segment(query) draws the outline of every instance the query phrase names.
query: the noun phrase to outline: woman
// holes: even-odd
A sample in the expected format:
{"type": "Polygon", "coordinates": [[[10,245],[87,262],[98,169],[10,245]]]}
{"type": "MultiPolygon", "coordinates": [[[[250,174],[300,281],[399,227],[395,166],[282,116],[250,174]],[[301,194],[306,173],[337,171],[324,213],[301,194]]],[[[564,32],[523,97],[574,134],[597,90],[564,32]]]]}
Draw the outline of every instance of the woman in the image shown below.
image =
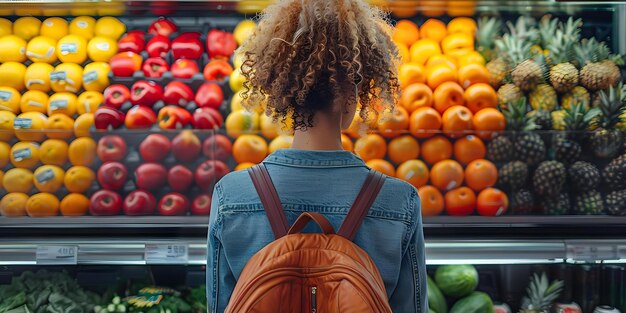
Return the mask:
{"type": "MultiPolygon", "coordinates": [[[[245,104],[252,106],[264,102],[268,113],[277,121],[284,123],[291,118],[295,132],[292,149],[278,150],[263,161],[268,169],[290,224],[304,211],[321,212],[338,230],[369,171],[363,161],[353,154],[342,150],[340,131],[348,128],[357,110],[363,119],[367,119],[371,112],[392,109],[398,93],[397,64],[399,59],[397,50],[390,38],[391,29],[381,12],[360,0],[280,0],[263,12],[255,32],[239,51],[244,57],[242,72],[247,81],[244,94],[245,104]]],[[[384,282],[393,312],[427,312],[424,248],[419,199],[415,188],[405,182],[388,177],[354,240],[376,263],[384,282]]],[[[214,191],[208,238],[207,290],[210,312],[223,312],[244,266],[251,257],[275,238],[258,195],[247,171],[230,173],[217,184],[214,191]]]]}

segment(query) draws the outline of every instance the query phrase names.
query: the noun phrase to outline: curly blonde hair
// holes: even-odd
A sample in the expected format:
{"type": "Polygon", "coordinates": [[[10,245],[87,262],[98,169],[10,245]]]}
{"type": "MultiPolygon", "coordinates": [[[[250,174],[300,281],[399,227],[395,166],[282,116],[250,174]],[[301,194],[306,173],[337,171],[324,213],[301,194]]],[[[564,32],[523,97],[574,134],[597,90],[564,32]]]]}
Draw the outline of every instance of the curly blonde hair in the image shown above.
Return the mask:
{"type": "Polygon", "coordinates": [[[393,31],[386,14],[361,0],[280,0],[260,14],[258,26],[252,35],[238,50],[243,59],[241,71],[246,80],[242,95],[244,106],[251,107],[266,102],[267,114],[284,123],[288,117],[293,117],[293,129],[305,129],[313,126],[313,117],[316,112],[341,105],[360,105],[360,115],[365,121],[375,104],[384,103],[387,109],[393,108],[397,101],[399,86],[397,75],[397,65],[400,59],[396,45],[392,42],[391,35],[393,31]]]}

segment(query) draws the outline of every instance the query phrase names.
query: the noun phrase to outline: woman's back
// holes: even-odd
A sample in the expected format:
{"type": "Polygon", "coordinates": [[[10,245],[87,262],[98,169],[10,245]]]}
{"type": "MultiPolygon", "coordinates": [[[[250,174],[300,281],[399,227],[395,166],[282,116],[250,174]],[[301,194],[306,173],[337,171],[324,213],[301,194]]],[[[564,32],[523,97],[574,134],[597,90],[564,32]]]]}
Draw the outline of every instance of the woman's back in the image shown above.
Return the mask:
{"type": "MultiPolygon", "coordinates": [[[[425,270],[419,199],[414,188],[405,182],[392,178],[387,178],[383,187],[357,234],[354,242],[368,253],[376,264],[384,281],[392,309],[396,312],[427,312],[425,270]]],[[[209,253],[207,282],[211,312],[222,312],[226,306],[239,275],[250,258],[261,249],[275,239],[259,197],[246,170],[226,175],[215,188],[209,232],[209,253]]],[[[306,211],[322,213],[338,230],[355,199],[369,171],[361,159],[346,151],[312,151],[288,149],[275,152],[264,161],[280,196],[288,221],[291,225],[301,213],[306,211]]],[[[311,226],[308,231],[318,231],[311,226]]]]}

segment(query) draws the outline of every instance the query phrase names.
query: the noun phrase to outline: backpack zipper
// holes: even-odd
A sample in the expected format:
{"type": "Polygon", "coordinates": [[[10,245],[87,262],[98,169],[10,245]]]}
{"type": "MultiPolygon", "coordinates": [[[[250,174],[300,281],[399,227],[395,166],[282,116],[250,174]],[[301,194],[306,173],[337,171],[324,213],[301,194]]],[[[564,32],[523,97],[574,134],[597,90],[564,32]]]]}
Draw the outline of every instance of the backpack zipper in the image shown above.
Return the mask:
{"type": "Polygon", "coordinates": [[[311,290],[311,311],[312,313],[316,313],[317,311],[317,287],[312,287],[311,290]]]}

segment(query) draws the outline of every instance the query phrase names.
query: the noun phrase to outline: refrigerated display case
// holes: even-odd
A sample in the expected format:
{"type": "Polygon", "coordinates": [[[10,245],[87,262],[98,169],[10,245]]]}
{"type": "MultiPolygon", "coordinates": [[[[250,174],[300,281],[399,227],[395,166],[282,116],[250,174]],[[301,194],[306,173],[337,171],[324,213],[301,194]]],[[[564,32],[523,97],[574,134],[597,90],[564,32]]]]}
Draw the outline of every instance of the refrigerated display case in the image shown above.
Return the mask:
{"type": "MultiPolygon", "coordinates": [[[[39,270],[64,271],[84,288],[103,295],[133,296],[142,286],[197,287],[204,283],[209,196],[213,183],[226,172],[259,162],[272,149],[290,146],[289,130],[274,125],[259,114],[242,112],[237,93],[242,83],[233,49],[254,25],[247,21],[270,1],[0,1],[0,31],[2,37],[17,33],[9,40],[0,39],[0,133],[3,163],[0,217],[0,286],[39,270]],[[152,191],[134,196],[149,205],[121,205],[138,188],[152,191]],[[182,212],[159,209],[183,198],[188,203],[182,212]],[[197,50],[173,49],[174,41],[194,44],[197,50]],[[58,58],[46,52],[51,48],[61,51],[58,58]],[[150,109],[133,106],[149,101],[150,109]],[[37,82],[47,76],[52,86],[37,82]],[[263,152],[252,148],[262,140],[263,152]],[[36,148],[21,141],[38,142],[36,148]],[[77,87],[70,78],[83,81],[77,87]],[[39,160],[28,160],[40,152],[39,160]],[[10,98],[20,96],[17,104],[10,98]],[[44,162],[43,149],[49,153],[44,162]],[[139,89],[151,91],[140,95],[139,89]]],[[[473,264],[479,271],[478,289],[517,312],[531,273],[544,273],[567,282],[560,302],[577,301],[587,313],[602,303],[626,310],[626,287],[623,264],[626,259],[626,162],[616,156],[625,153],[623,146],[609,156],[597,157],[591,147],[583,146],[574,160],[560,160],[563,169],[548,162],[539,177],[557,175],[563,190],[549,192],[554,180],[532,182],[539,165],[556,159],[555,142],[593,136],[594,130],[563,126],[562,109],[570,90],[562,93],[548,75],[555,45],[541,43],[542,38],[566,28],[568,18],[582,19],[575,45],[584,46],[582,38],[593,38],[606,43],[604,54],[626,54],[626,4],[618,2],[534,1],[369,1],[391,11],[394,21],[408,20],[396,38],[407,64],[418,64],[400,71],[403,93],[399,103],[403,113],[372,125],[371,139],[364,135],[364,123],[357,119],[344,136],[345,147],[350,150],[382,140],[386,152],[368,158],[368,165],[405,179],[425,191],[421,198],[426,199],[424,222],[427,262],[432,278],[439,266],[473,264]],[[456,129],[412,127],[414,112],[424,105],[441,117],[450,106],[434,99],[447,91],[436,92],[439,86],[449,84],[448,93],[458,95],[474,116],[485,108],[466,91],[472,86],[477,95],[497,95],[498,104],[486,106],[510,113],[502,86],[507,85],[529,101],[517,118],[524,120],[527,112],[548,105],[550,127],[528,133],[521,128],[498,128],[499,115],[485,114],[485,128],[456,129]],[[499,38],[520,33],[535,37],[533,50],[547,59],[542,90],[525,87],[513,78],[492,79],[500,58],[507,54],[493,39],[470,36],[470,44],[446,42],[447,33],[459,25],[486,29],[490,23],[500,25],[490,36],[499,38]],[[501,195],[464,210],[463,205],[452,205],[460,195],[449,188],[450,181],[432,178],[436,163],[457,164],[466,179],[472,163],[478,159],[497,168],[495,187],[506,192],[506,203],[501,195]],[[524,156],[526,171],[521,187],[510,182],[519,164],[499,158],[493,133],[514,142],[527,134],[536,134],[544,147],[543,157],[524,156]],[[429,61],[417,38],[439,38],[433,47],[446,55],[431,63],[453,62],[455,79],[438,79],[451,71],[445,69],[435,78],[426,73],[429,61]],[[579,174],[595,173],[597,193],[583,198],[566,176],[576,161],[586,162],[579,174]],[[467,69],[467,84],[459,77],[463,66],[478,64],[477,75],[467,69]],[[431,95],[430,105],[414,104],[424,94],[431,95]],[[432,172],[424,178],[410,173],[422,169],[432,172]],[[554,100],[535,100],[545,94],[554,94],[554,100]],[[522,204],[531,195],[530,208],[522,204]],[[567,209],[558,199],[567,198],[567,209]],[[483,153],[471,154],[482,146],[483,153]]],[[[461,191],[478,196],[494,184],[476,178],[461,191]]],[[[600,93],[589,90],[585,97],[591,102],[602,102],[600,93]]],[[[612,124],[607,130],[620,129],[623,142],[623,126],[612,124]]],[[[531,147],[537,138],[523,142],[531,147]]],[[[508,126],[516,119],[505,116],[508,126]]],[[[504,70],[508,77],[513,68],[504,70]]]]}

